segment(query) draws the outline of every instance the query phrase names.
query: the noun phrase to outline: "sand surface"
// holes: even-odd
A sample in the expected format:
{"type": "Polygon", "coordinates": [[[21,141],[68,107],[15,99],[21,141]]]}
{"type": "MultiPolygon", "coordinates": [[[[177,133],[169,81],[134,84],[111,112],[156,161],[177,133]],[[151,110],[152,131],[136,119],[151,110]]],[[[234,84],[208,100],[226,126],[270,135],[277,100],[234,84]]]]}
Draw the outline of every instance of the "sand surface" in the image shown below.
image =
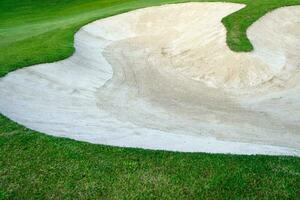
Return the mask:
{"type": "Polygon", "coordinates": [[[300,6],[281,8],[267,14],[250,27],[247,33],[255,49],[252,53],[234,53],[226,46],[226,31],[221,22],[222,18],[242,8],[245,5],[226,3],[186,3],[146,8],[96,21],[81,28],[75,35],[75,54],[69,58],[59,62],[37,65],[15,71],[0,79],[0,112],[26,127],[52,135],[100,144],[180,151],[246,154],[300,155],[300,6]]]}

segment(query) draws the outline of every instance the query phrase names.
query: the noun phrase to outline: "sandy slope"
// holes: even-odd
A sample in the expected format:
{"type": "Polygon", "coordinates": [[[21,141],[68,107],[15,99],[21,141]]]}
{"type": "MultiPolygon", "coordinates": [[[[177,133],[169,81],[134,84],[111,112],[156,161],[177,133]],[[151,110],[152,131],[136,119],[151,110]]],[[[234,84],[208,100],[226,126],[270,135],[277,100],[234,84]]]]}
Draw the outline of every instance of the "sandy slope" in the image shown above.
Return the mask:
{"type": "Polygon", "coordinates": [[[100,20],[85,26],[75,35],[76,52],[72,57],[59,62],[28,67],[9,74],[0,80],[0,112],[14,120],[30,128],[50,134],[94,143],[156,149],[247,154],[277,154],[300,155],[300,6],[282,8],[268,14],[253,25],[247,32],[256,50],[250,53],[237,53],[230,51],[226,44],[226,31],[220,21],[225,16],[242,8],[244,5],[224,3],[185,3],[187,4],[168,5],[143,9],[100,20]]]}

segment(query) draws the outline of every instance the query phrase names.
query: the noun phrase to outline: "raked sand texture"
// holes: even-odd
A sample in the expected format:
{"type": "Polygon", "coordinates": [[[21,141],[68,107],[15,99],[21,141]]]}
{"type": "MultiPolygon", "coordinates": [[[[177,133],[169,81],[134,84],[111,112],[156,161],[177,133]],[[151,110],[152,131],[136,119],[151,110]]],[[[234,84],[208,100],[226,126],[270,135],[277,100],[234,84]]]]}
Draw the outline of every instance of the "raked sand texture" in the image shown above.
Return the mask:
{"type": "Polygon", "coordinates": [[[247,154],[300,155],[300,6],[288,7],[278,9],[266,15],[250,27],[247,34],[254,46],[254,51],[250,53],[237,53],[230,50],[226,44],[226,31],[221,22],[222,18],[242,8],[242,4],[220,3],[186,3],[146,8],[96,21],[81,28],[75,35],[75,54],[69,58],[59,62],[32,66],[12,72],[0,80],[0,112],[17,122],[35,130],[49,134],[94,143],[120,146],[181,151],[247,154]]]}

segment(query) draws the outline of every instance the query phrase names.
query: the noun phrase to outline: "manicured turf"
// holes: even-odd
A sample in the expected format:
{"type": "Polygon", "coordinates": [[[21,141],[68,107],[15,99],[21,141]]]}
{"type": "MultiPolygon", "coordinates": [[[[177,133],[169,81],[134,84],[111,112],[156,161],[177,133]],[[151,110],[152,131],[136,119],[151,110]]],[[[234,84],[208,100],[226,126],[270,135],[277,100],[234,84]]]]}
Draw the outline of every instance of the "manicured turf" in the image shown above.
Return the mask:
{"type": "MultiPolygon", "coordinates": [[[[35,198],[39,199],[86,198],[134,199],[172,199],[176,198],[195,199],[298,199],[300,195],[300,159],[291,157],[251,156],[238,156],[195,153],[173,153],[169,152],[119,148],[88,144],[67,139],[59,139],[29,130],[15,123],[0,115],[0,199],[14,198],[19,199],[28,199],[35,198]]],[[[138,8],[166,3],[183,2],[188,1],[156,0],[42,0],[0,0],[0,77],[13,70],[34,64],[59,60],[70,56],[74,49],[72,43],[74,33],[83,25],[97,19],[138,8]]],[[[248,26],[268,11],[282,6],[300,4],[300,0],[230,0],[226,2],[246,3],[247,7],[225,18],[223,22],[228,31],[227,43],[232,50],[239,51],[250,51],[252,47],[247,38],[245,32],[248,26]]]]}

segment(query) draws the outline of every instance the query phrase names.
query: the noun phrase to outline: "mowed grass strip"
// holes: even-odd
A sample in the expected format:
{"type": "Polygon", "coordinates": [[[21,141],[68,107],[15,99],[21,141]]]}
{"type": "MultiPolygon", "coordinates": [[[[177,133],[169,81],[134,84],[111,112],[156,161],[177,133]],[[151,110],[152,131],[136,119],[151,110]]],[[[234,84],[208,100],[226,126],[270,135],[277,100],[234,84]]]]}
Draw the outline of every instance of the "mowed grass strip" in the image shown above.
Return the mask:
{"type": "Polygon", "coordinates": [[[57,138],[44,135],[27,129],[1,116],[0,121],[0,147],[1,151],[0,158],[0,199],[124,199],[226,199],[297,199],[300,194],[300,159],[291,157],[249,156],[217,155],[198,153],[174,153],[170,152],[111,147],[78,142],[68,139],[57,138]]]}
{"type": "MultiPolygon", "coordinates": [[[[0,199],[99,199],[225,199],[300,199],[300,159],[295,157],[273,156],[241,156],[195,153],[180,153],[111,147],[78,142],[69,139],[55,138],[25,128],[0,115],[0,199]]],[[[42,0],[0,0],[0,77],[9,72],[25,66],[64,59],[73,53],[73,35],[81,26],[97,19],[144,7],[172,3],[188,2],[189,1],[154,0],[42,0]]],[[[225,2],[243,3],[248,6],[222,20],[228,31],[227,43],[233,51],[251,51],[253,48],[246,35],[247,28],[254,22],[266,13],[279,7],[300,4],[300,0],[234,0],[225,2]]]]}

